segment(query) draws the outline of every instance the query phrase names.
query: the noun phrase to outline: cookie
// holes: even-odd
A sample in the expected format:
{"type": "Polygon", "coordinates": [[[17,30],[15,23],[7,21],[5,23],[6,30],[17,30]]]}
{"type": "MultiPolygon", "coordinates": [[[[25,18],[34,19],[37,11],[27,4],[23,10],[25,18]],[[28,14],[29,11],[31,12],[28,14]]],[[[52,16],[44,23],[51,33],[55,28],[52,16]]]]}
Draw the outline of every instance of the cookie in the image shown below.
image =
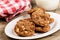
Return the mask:
{"type": "Polygon", "coordinates": [[[48,32],[50,30],[50,26],[48,25],[49,26],[40,27],[42,26],[35,27],[35,31],[41,33],[39,32],[45,33],[43,32],[48,32]]]}
{"type": "Polygon", "coordinates": [[[16,34],[22,36],[32,36],[35,32],[35,25],[32,21],[31,23],[31,20],[27,19],[22,20],[18,21],[16,25],[14,31],[15,29],[16,34]]]}
{"type": "Polygon", "coordinates": [[[31,18],[32,18],[32,20],[36,24],[41,26],[47,26],[49,24],[49,20],[48,21],[49,17],[47,17],[47,16],[51,16],[44,13],[40,13],[40,11],[36,11],[32,13],[31,18]],[[46,16],[47,15],[47,16],[46,16]]]}
{"type": "Polygon", "coordinates": [[[42,8],[34,7],[36,8],[32,8],[32,9],[28,11],[28,14],[30,14],[38,10],[42,13],[45,13],[45,10],[42,8]]]}

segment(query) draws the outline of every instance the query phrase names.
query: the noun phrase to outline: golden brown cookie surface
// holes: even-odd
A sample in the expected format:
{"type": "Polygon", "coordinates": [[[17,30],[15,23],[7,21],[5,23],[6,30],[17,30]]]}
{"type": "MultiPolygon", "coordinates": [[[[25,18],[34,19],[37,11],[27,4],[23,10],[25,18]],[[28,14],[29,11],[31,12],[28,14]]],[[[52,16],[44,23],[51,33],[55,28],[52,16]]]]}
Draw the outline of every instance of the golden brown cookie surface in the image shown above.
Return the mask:
{"type": "Polygon", "coordinates": [[[45,13],[45,10],[42,8],[38,8],[36,7],[28,11],[28,14],[30,14],[38,10],[42,13],[45,13]]]}
{"type": "Polygon", "coordinates": [[[42,13],[41,13],[38,11],[34,12],[33,12],[31,16],[32,19],[35,24],[36,22],[36,24],[41,26],[45,26],[49,24],[49,20],[47,19],[49,19],[49,15],[42,13]],[[46,17],[46,15],[47,15],[47,16],[46,17]]]}
{"type": "Polygon", "coordinates": [[[50,26],[48,25],[49,26],[39,27],[35,27],[35,31],[38,32],[48,32],[50,30],[50,26]]]}
{"type": "Polygon", "coordinates": [[[26,19],[25,19],[23,20],[18,21],[15,27],[15,31],[18,35],[23,36],[30,36],[34,34],[35,32],[34,33],[35,27],[34,23],[26,19]]]}

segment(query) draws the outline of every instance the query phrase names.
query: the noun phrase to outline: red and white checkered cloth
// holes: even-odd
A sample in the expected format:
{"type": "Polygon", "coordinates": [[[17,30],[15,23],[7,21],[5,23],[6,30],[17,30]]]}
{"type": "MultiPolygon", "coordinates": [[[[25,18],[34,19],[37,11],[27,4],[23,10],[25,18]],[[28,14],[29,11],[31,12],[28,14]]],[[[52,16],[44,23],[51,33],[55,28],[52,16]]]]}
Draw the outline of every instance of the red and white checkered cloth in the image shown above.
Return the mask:
{"type": "Polygon", "coordinates": [[[30,0],[0,0],[0,18],[5,17],[6,17],[6,21],[8,21],[13,18],[13,17],[19,13],[21,13],[25,11],[26,8],[27,10],[30,6],[30,0]],[[18,11],[19,11],[19,12],[18,13],[18,11]]]}

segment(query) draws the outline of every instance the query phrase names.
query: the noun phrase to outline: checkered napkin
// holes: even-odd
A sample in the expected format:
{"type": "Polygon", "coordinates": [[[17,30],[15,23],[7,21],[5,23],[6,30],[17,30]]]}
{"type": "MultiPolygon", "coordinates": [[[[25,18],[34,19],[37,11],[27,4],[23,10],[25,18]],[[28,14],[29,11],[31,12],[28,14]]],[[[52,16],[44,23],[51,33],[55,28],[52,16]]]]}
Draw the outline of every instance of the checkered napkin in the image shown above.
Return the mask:
{"type": "Polygon", "coordinates": [[[23,12],[30,7],[30,0],[0,0],[0,18],[5,17],[7,22],[8,21],[10,20],[16,15],[23,12]]]}

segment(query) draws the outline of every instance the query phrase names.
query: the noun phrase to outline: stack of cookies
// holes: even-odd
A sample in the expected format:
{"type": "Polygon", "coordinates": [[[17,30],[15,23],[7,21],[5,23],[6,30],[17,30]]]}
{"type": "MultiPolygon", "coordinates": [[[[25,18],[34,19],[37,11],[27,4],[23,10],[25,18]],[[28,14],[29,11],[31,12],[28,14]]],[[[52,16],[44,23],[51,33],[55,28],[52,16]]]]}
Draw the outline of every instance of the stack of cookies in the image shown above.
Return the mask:
{"type": "Polygon", "coordinates": [[[49,31],[50,29],[50,24],[55,21],[54,20],[53,18],[50,18],[50,14],[44,12],[46,11],[42,8],[34,8],[32,9],[29,11],[28,10],[28,14],[29,14],[31,18],[20,20],[18,21],[14,29],[14,31],[18,34],[16,35],[23,36],[31,36],[38,32],[39,33],[44,33],[49,31]]]}

